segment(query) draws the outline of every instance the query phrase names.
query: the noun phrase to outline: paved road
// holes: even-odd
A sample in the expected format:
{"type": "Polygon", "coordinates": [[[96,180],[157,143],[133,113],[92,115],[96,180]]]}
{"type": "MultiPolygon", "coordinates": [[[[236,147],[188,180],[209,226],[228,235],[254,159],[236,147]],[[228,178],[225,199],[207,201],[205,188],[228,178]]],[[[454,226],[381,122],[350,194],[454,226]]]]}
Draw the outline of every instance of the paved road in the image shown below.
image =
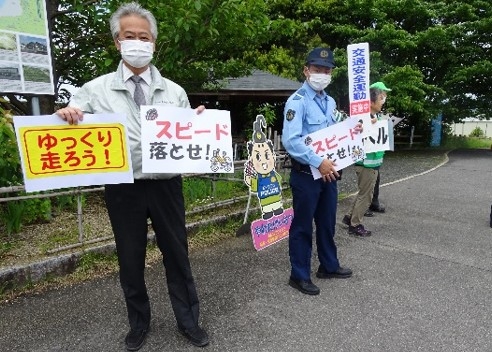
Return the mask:
{"type": "MultiPolygon", "coordinates": [[[[201,322],[210,333],[211,343],[204,351],[270,351],[427,351],[492,351],[492,230],[488,224],[492,194],[492,150],[450,152],[449,162],[429,173],[388,185],[381,189],[381,197],[386,203],[388,212],[367,220],[367,227],[374,231],[372,238],[357,238],[347,235],[345,228],[340,222],[337,237],[341,262],[354,270],[354,277],[347,280],[314,280],[322,290],[320,295],[314,297],[301,294],[287,285],[289,270],[287,240],[256,253],[248,236],[225,241],[216,246],[191,253],[192,264],[201,302],[201,322]]],[[[33,296],[27,296],[0,306],[0,351],[124,351],[124,336],[127,329],[125,311],[117,276],[113,276],[78,285],[33,296]]],[[[150,334],[142,351],[198,351],[177,333],[165,287],[163,272],[158,264],[149,268],[147,278],[152,304],[153,317],[150,334]]],[[[340,221],[351,200],[341,201],[338,217],[340,221]]]]}

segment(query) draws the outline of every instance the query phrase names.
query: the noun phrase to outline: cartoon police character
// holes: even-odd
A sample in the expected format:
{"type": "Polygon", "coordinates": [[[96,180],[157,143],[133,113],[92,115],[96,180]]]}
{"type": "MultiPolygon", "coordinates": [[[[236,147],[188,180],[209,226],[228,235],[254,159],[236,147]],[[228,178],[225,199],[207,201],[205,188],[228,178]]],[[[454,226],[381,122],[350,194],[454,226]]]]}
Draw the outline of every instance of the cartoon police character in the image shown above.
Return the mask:
{"type": "Polygon", "coordinates": [[[262,126],[266,128],[266,121],[262,115],[258,115],[253,125],[253,139],[247,143],[248,156],[248,160],[245,164],[244,181],[252,193],[256,193],[259,200],[262,213],[262,218],[266,220],[276,215],[282,214],[284,210],[283,208],[281,190],[281,176],[275,170],[275,165],[276,157],[273,144],[271,140],[267,140],[265,135],[262,131],[262,126]]]}

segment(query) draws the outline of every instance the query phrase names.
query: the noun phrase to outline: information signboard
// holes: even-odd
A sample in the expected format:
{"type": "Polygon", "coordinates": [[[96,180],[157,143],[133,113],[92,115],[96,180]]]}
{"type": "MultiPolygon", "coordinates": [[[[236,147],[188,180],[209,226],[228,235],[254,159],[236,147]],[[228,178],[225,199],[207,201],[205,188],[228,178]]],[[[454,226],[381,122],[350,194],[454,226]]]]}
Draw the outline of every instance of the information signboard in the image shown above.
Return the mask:
{"type": "Polygon", "coordinates": [[[52,65],[49,35],[47,19],[46,4],[44,0],[0,0],[0,93],[39,94],[54,95],[54,86],[52,70],[52,65]]]}

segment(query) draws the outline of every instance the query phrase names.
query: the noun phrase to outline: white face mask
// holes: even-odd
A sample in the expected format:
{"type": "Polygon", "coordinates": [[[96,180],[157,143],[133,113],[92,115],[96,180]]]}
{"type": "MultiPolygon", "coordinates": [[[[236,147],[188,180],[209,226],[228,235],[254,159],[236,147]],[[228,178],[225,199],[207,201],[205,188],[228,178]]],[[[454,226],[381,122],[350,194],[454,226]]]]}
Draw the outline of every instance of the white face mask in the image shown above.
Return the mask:
{"type": "Polygon", "coordinates": [[[308,84],[316,91],[318,91],[318,92],[323,90],[330,84],[331,80],[331,75],[329,74],[315,73],[311,73],[308,80],[308,84]]]}
{"type": "Polygon", "coordinates": [[[120,44],[121,48],[121,55],[123,60],[133,67],[137,68],[141,68],[149,64],[153,57],[154,46],[152,42],[146,42],[138,40],[126,40],[120,41],[118,40],[120,44]]]}

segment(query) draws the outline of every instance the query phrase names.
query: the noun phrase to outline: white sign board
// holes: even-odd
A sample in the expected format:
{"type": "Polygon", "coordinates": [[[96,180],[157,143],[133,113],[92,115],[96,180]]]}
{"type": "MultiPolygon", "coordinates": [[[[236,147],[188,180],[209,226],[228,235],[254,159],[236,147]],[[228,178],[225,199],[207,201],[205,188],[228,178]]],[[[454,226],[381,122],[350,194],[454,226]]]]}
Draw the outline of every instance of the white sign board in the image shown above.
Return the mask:
{"type": "MultiPolygon", "coordinates": [[[[356,119],[350,118],[346,120],[310,134],[306,136],[305,141],[306,145],[310,146],[316,154],[332,161],[337,165],[335,167],[337,171],[349,166],[358,161],[362,161],[365,157],[364,149],[361,134],[353,131],[358,122],[356,119]]],[[[321,177],[320,171],[311,165],[311,170],[315,180],[321,177]]]]}
{"type": "Polygon", "coordinates": [[[206,109],[198,115],[194,109],[188,109],[170,106],[157,105],[155,106],[142,106],[140,111],[142,135],[142,172],[148,173],[234,173],[230,112],[225,110],[206,109]]]}

